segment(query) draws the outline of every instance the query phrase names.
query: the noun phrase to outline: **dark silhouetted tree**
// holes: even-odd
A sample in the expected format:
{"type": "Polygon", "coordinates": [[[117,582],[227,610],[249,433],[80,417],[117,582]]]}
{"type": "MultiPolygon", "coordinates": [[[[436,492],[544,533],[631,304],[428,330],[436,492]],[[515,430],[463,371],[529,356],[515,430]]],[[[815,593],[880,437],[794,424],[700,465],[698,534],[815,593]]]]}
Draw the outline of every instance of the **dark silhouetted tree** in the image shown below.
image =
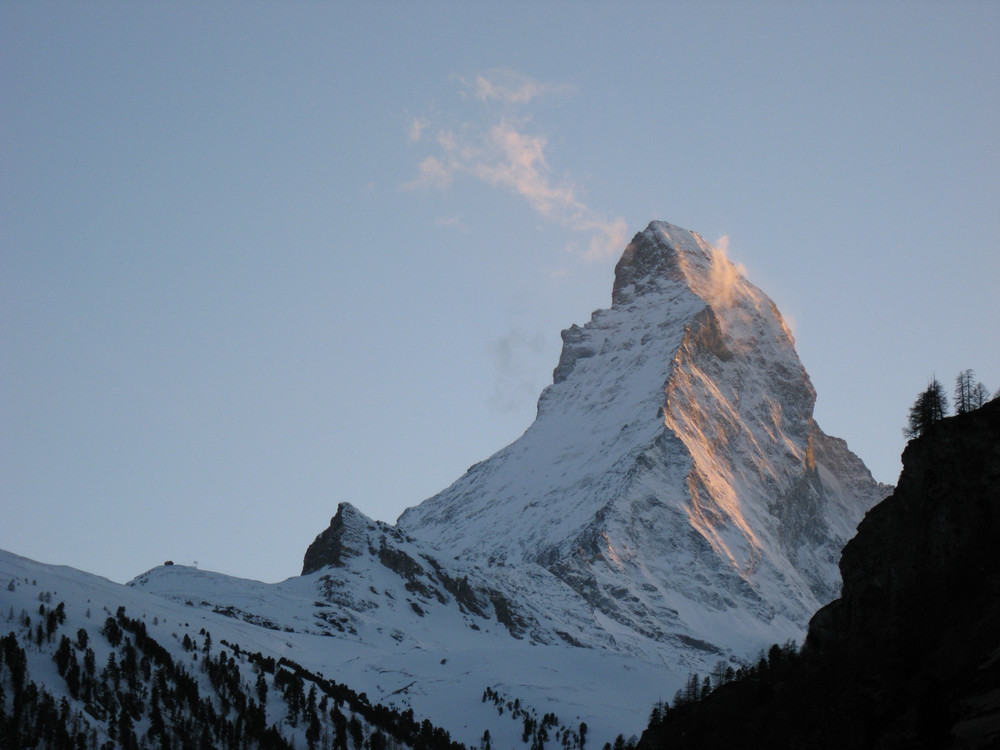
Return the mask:
{"type": "Polygon", "coordinates": [[[268,690],[267,682],[263,672],[259,672],[257,676],[256,685],[257,696],[261,705],[266,705],[268,690]]]}
{"type": "Polygon", "coordinates": [[[909,438],[914,438],[924,434],[933,424],[941,420],[947,414],[948,404],[942,385],[935,378],[924,392],[920,393],[910,410],[908,424],[903,433],[909,438]]]}
{"type": "Polygon", "coordinates": [[[987,403],[990,399],[990,394],[988,389],[982,382],[978,382],[972,389],[971,398],[971,405],[973,409],[978,409],[987,403]]]}
{"type": "Polygon", "coordinates": [[[305,734],[308,747],[312,750],[314,749],[319,741],[321,733],[321,726],[318,717],[314,712],[311,717],[305,734]]]}
{"type": "Polygon", "coordinates": [[[956,413],[961,414],[972,410],[972,390],[974,386],[972,369],[966,369],[958,374],[955,381],[954,402],[956,413]]]}
{"type": "Polygon", "coordinates": [[[348,722],[348,732],[351,738],[353,744],[356,750],[361,750],[363,741],[364,739],[363,728],[356,715],[352,715],[348,722]]]}
{"type": "Polygon", "coordinates": [[[659,702],[654,704],[649,715],[648,724],[649,727],[656,727],[662,722],[662,703],[659,702]]]}
{"type": "Polygon", "coordinates": [[[52,659],[56,662],[58,672],[61,676],[65,676],[72,653],[72,647],[68,637],[62,636],[59,646],[52,659]]]}

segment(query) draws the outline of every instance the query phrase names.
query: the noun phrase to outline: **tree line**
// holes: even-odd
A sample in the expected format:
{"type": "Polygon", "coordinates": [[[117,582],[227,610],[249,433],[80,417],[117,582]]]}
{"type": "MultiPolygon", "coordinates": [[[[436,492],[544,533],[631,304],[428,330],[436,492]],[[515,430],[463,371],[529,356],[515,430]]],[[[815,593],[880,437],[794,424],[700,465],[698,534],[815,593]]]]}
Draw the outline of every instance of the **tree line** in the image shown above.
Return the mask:
{"type": "Polygon", "coordinates": [[[143,619],[129,617],[122,606],[97,631],[111,649],[103,669],[96,663],[93,639],[85,627],[67,634],[65,604],[47,607],[42,597],[37,619],[23,610],[18,618],[12,610],[6,619],[16,628],[0,639],[0,750],[21,750],[34,747],[80,750],[139,750],[213,750],[231,748],[255,750],[290,750],[304,737],[306,747],[336,750],[467,750],[442,728],[415,717],[412,709],[400,710],[369,701],[367,696],[283,657],[279,659],[249,652],[222,639],[215,648],[210,633],[203,629],[198,640],[185,633],[181,643],[183,658],[174,655],[151,635],[143,619]],[[65,686],[49,685],[55,694],[32,681],[26,649],[49,653],[65,686]]]}
{"type": "MultiPolygon", "coordinates": [[[[934,424],[947,416],[949,409],[948,398],[940,381],[934,376],[927,388],[918,395],[909,412],[907,425],[903,431],[906,438],[915,438],[921,436],[934,424]]],[[[991,398],[989,389],[981,382],[976,382],[972,368],[959,373],[955,379],[954,396],[954,406],[957,414],[967,413],[981,407],[993,398],[1000,397],[1000,389],[991,398]]]]}

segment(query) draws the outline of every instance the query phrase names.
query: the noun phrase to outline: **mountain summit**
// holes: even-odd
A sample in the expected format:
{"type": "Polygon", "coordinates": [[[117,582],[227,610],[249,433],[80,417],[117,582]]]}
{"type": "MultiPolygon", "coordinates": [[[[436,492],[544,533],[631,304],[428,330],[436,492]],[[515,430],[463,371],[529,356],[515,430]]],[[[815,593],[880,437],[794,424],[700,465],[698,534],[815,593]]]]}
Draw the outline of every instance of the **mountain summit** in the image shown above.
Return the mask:
{"type": "Polygon", "coordinates": [[[842,441],[826,436],[812,419],[815,392],[795,350],[792,335],[772,301],[746,279],[724,255],[696,234],[664,222],[653,222],[630,242],[616,268],[611,309],[595,311],[589,323],[562,331],[563,349],[550,386],[541,393],[536,420],[516,442],[472,468],[448,489],[401,514],[398,529],[451,555],[483,561],[488,567],[540,567],[579,597],[581,606],[616,623],[618,647],[637,640],[692,644],[712,653],[724,653],[748,637],[776,641],[800,636],[810,614],[838,593],[838,554],[866,510],[888,493],[842,441]]]}
{"type": "Polygon", "coordinates": [[[323,571],[325,595],[359,616],[384,618],[390,610],[414,622],[395,629],[422,647],[420,618],[439,612],[460,628],[491,631],[537,644],[567,643],[668,665],[679,673],[708,668],[721,658],[742,657],[770,643],[801,638],[811,613],[839,593],[838,555],[867,509],[888,493],[842,441],[826,436],[812,419],[815,392],[795,352],[792,336],[773,303],[718,251],[695,233],[655,221],[629,243],[617,265],[610,309],[597,310],[586,325],[567,328],[552,383],[539,397],[536,420],[517,441],[472,467],[449,488],[402,514],[395,526],[373,521],[345,503],[306,553],[303,574],[323,571]],[[406,585],[402,601],[364,585],[374,567],[393,571],[406,585]]]}

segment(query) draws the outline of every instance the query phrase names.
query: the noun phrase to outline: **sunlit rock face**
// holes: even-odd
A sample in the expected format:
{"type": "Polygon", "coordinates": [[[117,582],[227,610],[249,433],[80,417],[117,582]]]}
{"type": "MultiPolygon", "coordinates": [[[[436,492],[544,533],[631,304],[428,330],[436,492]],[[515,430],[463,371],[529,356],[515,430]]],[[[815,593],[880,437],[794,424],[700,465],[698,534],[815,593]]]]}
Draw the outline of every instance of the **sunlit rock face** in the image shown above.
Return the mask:
{"type": "MultiPolygon", "coordinates": [[[[509,592],[551,589],[580,610],[559,628],[578,642],[596,643],[596,629],[618,648],[647,652],[676,645],[692,653],[691,665],[754,643],[800,638],[811,612],[838,594],[838,553],[867,509],[888,493],[842,441],[826,436],[812,420],[815,392],[795,352],[793,338],[773,303],[718,251],[693,232],[655,221],[631,241],[617,266],[611,308],[594,312],[589,323],[563,331],[564,347],[550,385],[539,398],[537,418],[520,439],[470,470],[449,488],[400,516],[399,529],[449,556],[480,562],[509,592]]],[[[546,605],[525,603],[544,630],[546,605]]]]}

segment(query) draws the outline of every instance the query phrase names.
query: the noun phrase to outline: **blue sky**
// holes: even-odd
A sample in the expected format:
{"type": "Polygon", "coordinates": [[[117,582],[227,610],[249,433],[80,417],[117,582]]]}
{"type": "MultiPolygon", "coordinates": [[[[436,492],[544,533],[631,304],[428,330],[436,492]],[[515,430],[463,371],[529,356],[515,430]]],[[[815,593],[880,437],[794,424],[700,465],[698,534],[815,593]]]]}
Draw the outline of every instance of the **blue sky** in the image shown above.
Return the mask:
{"type": "Polygon", "coordinates": [[[818,395],[816,419],[828,433],[846,439],[881,481],[895,481],[907,408],[934,373],[950,388],[956,372],[970,366],[992,391],[1000,387],[1000,64],[998,3],[37,3],[0,3],[0,545],[43,562],[63,563],[123,581],[166,559],[271,582],[297,573],[306,547],[344,499],[388,522],[520,435],[560,353],[559,331],[609,304],[614,261],[629,237],[654,219],[667,220],[719,241],[788,318],[818,395]]]}

